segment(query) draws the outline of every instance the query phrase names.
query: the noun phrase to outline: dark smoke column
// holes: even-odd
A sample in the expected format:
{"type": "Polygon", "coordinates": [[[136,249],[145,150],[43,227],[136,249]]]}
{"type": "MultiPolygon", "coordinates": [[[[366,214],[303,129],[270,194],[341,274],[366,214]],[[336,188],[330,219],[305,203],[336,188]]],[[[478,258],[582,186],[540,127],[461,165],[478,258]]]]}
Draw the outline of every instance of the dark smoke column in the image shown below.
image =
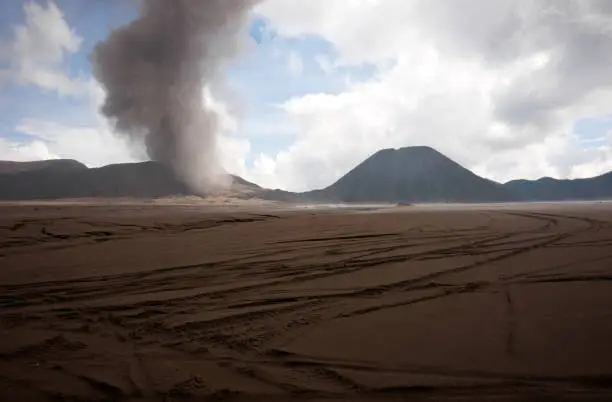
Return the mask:
{"type": "Polygon", "coordinates": [[[217,190],[229,184],[229,178],[220,166],[217,150],[218,116],[203,100],[203,87],[212,84],[221,77],[223,64],[236,54],[249,12],[258,0],[143,0],[139,17],[128,25],[112,32],[107,40],[97,45],[92,55],[94,74],[106,91],[106,98],[101,112],[115,124],[116,131],[144,144],[151,159],[167,164],[196,191],[203,193],[217,190]]]}

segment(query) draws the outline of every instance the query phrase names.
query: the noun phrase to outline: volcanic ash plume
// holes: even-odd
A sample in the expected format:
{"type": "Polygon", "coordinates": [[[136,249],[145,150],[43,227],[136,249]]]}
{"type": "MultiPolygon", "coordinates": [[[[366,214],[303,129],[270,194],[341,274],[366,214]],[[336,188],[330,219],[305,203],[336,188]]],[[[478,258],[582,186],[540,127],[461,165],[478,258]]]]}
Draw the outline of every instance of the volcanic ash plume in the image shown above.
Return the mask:
{"type": "Polygon", "coordinates": [[[133,140],[144,143],[151,159],[167,164],[196,191],[203,192],[215,191],[228,184],[229,180],[219,163],[217,149],[218,117],[203,98],[203,87],[214,85],[219,78],[224,63],[236,54],[249,12],[257,0],[142,0],[140,16],[128,25],[112,32],[107,40],[97,45],[92,55],[95,76],[106,90],[106,98],[101,112],[114,123],[117,131],[133,140]]]}

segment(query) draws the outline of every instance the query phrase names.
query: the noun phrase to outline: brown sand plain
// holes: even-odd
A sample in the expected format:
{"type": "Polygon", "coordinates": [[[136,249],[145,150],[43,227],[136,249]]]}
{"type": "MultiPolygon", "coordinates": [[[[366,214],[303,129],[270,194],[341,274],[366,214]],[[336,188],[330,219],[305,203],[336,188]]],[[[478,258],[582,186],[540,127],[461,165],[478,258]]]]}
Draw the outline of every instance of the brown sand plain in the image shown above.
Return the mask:
{"type": "Polygon", "coordinates": [[[612,383],[612,203],[463,206],[416,206],[379,210],[293,210],[281,207],[177,205],[55,203],[0,205],[0,400],[81,401],[190,401],[214,399],[243,401],[318,400],[378,401],[415,400],[610,400],[612,383]]]}

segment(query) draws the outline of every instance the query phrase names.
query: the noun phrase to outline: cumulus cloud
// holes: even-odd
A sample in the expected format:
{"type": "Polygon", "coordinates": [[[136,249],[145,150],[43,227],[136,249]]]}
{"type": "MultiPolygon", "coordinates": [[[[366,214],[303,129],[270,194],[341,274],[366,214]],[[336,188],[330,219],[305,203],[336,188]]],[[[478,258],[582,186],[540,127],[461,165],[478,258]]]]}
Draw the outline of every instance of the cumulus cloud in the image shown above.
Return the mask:
{"type": "Polygon", "coordinates": [[[61,95],[77,95],[86,90],[87,83],[80,79],[68,76],[62,69],[62,64],[69,55],[78,51],[82,42],[82,38],[70,29],[61,12],[54,2],[39,3],[31,1],[24,3],[23,8],[25,17],[24,24],[13,26],[13,37],[4,43],[0,44],[0,60],[8,65],[0,75],[0,80],[11,81],[21,84],[30,84],[46,90],[54,91],[61,95]]]}
{"type": "Polygon", "coordinates": [[[329,184],[365,157],[381,148],[416,145],[431,145],[463,164],[494,179],[503,180],[519,177],[536,178],[541,176],[572,177],[600,173],[610,167],[610,143],[599,149],[583,149],[572,129],[576,120],[612,114],[612,76],[608,71],[612,61],[612,8],[607,1],[541,0],[459,0],[450,2],[443,0],[316,0],[300,1],[268,0],[257,9],[281,35],[293,37],[315,35],[331,42],[337,52],[337,59],[324,64],[358,67],[367,63],[376,66],[376,73],[364,82],[349,84],[344,92],[337,94],[311,94],[288,100],[279,106],[299,127],[297,142],[275,155],[261,155],[252,174],[267,183],[291,189],[305,189],[329,184]]]}

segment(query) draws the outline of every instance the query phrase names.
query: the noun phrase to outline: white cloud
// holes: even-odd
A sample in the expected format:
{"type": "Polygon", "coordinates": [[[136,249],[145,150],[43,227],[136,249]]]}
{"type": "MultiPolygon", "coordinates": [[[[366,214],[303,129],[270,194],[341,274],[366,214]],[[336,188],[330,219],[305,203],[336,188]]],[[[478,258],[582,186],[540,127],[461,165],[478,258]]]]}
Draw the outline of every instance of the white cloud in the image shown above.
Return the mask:
{"type": "Polygon", "coordinates": [[[41,160],[48,159],[58,159],[58,156],[50,152],[46,144],[42,141],[36,140],[25,143],[18,142],[0,138],[0,160],[23,161],[41,160]]]}
{"type": "Polygon", "coordinates": [[[298,77],[302,75],[304,71],[304,66],[302,58],[299,54],[294,51],[289,53],[287,60],[287,68],[293,76],[298,77]]]}
{"type": "Polygon", "coordinates": [[[260,155],[251,174],[265,184],[299,190],[328,185],[370,154],[382,148],[416,145],[430,145],[470,168],[498,180],[520,177],[535,178],[542,176],[573,177],[600,173],[611,166],[611,143],[600,149],[586,149],[572,136],[573,123],[580,118],[607,115],[612,112],[612,76],[608,73],[612,60],[612,7],[601,1],[467,0],[448,1],[442,0],[309,0],[299,1],[267,0],[257,8],[283,36],[317,35],[334,44],[338,59],[327,61],[320,66],[358,66],[372,62],[378,69],[371,79],[358,83],[350,83],[341,94],[311,94],[288,100],[281,105],[286,114],[300,129],[296,142],[276,155],[260,155]]]}
{"type": "Polygon", "coordinates": [[[324,74],[329,75],[331,74],[333,70],[333,66],[327,55],[323,54],[318,54],[315,58],[316,63],[324,74]]]}
{"type": "MultiPolygon", "coordinates": [[[[21,122],[16,128],[17,132],[37,138],[34,142],[25,143],[24,146],[29,147],[33,143],[43,143],[50,154],[63,159],[76,159],[92,168],[112,163],[119,163],[133,161],[137,159],[125,142],[103,127],[94,125],[79,127],[65,125],[53,122],[30,119],[21,122]]],[[[45,154],[39,154],[37,159],[45,159],[45,154]]]]}
{"type": "Polygon", "coordinates": [[[244,138],[239,138],[235,136],[238,131],[239,122],[227,103],[220,99],[219,95],[215,96],[209,88],[204,88],[203,92],[204,102],[206,106],[215,112],[219,120],[218,135],[218,142],[219,160],[224,169],[232,174],[245,175],[247,170],[246,159],[251,150],[250,141],[244,138]]]}
{"type": "Polygon", "coordinates": [[[1,73],[5,80],[9,79],[21,84],[31,84],[46,90],[56,91],[59,95],[75,95],[82,94],[86,89],[87,83],[80,79],[70,77],[62,71],[62,64],[67,56],[78,51],[83,39],[70,29],[61,12],[54,2],[39,3],[32,1],[27,1],[23,6],[25,17],[24,23],[13,27],[13,39],[0,45],[0,60],[4,60],[10,66],[1,73]]]}

